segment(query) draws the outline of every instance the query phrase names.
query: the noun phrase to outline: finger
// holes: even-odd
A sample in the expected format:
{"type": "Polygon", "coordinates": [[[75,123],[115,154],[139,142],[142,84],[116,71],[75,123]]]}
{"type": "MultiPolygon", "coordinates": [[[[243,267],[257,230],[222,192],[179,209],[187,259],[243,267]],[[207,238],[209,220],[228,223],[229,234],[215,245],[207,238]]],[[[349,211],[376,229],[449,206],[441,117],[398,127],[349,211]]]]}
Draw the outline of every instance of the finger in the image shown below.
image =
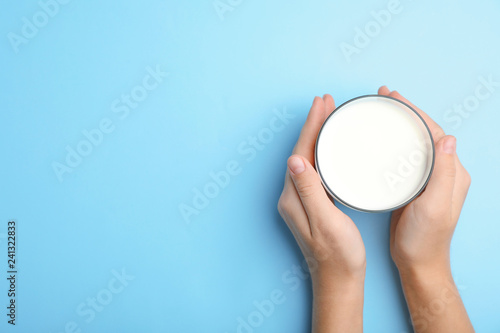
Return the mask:
{"type": "Polygon", "coordinates": [[[313,166],[303,157],[299,155],[292,155],[288,160],[288,165],[291,177],[294,183],[296,189],[308,218],[311,229],[311,234],[314,235],[314,230],[318,228],[322,221],[328,221],[335,220],[336,215],[340,214],[340,210],[333,205],[326,193],[319,177],[313,166]]]}
{"type": "MultiPolygon", "coordinates": [[[[314,147],[316,139],[317,134],[324,120],[320,120],[321,116],[319,114],[323,113],[324,118],[325,109],[326,105],[322,108],[319,102],[321,102],[321,98],[315,97],[313,104],[311,108],[307,118],[300,135],[299,139],[293,150],[295,153],[297,150],[303,153],[305,155],[306,150],[312,150],[308,157],[309,161],[314,161],[314,147]],[[315,127],[319,127],[318,128],[316,133],[315,127]],[[307,148],[307,147],[312,145],[312,148],[307,148]],[[323,108],[323,112],[319,111],[323,108]],[[321,122],[321,124],[316,124],[321,122]],[[314,136],[314,139],[311,137],[314,136]]],[[[285,177],[284,187],[284,191],[290,190],[291,191],[296,192],[295,187],[287,169],[285,177]],[[292,188],[291,190],[288,188],[292,188]]],[[[333,97],[328,98],[325,94],[323,101],[324,105],[325,98],[328,103],[328,107],[334,107],[333,97]]],[[[300,200],[297,193],[296,193],[297,198],[300,202],[300,200]]]]}
{"type": "Polygon", "coordinates": [[[471,176],[463,166],[460,161],[457,154],[455,154],[455,164],[457,171],[457,177],[456,175],[457,180],[454,191],[454,195],[463,199],[464,201],[471,183],[471,176]]]}
{"type": "Polygon", "coordinates": [[[424,203],[425,207],[431,207],[431,211],[434,209],[449,209],[451,207],[456,176],[456,167],[455,163],[456,147],[456,139],[452,136],[444,136],[436,145],[435,161],[433,173],[425,190],[417,200],[424,203]]]}
{"type": "Polygon", "coordinates": [[[294,220],[298,230],[303,233],[307,231],[307,235],[310,233],[309,228],[309,224],[307,221],[307,215],[305,211],[299,196],[289,172],[289,168],[287,168],[285,185],[279,202],[278,209],[283,218],[286,220],[284,215],[288,215],[290,220],[294,220]]]}
{"type": "Polygon", "coordinates": [[[390,94],[390,90],[389,90],[386,85],[382,86],[378,89],[378,93],[379,95],[383,95],[388,96],[390,94]]]}
{"type": "Polygon", "coordinates": [[[299,138],[293,151],[294,154],[298,154],[304,156],[310,163],[314,165],[314,148],[317,136],[322,124],[323,124],[325,117],[325,104],[323,99],[319,97],[315,97],[307,118],[305,123],[301,131],[299,138]]]}
{"type": "Polygon", "coordinates": [[[431,131],[433,138],[435,142],[439,141],[445,134],[441,127],[428,115],[396,91],[391,91],[385,86],[381,86],[378,91],[378,94],[395,98],[407,104],[413,108],[422,118],[428,126],[431,131]]]}
{"type": "Polygon", "coordinates": [[[390,92],[388,96],[395,98],[407,104],[415,110],[422,118],[428,126],[432,134],[433,138],[435,142],[439,141],[441,138],[445,136],[445,133],[441,127],[428,115],[423,111],[417,107],[396,91],[390,92]]]}
{"type": "Polygon", "coordinates": [[[302,250],[307,248],[303,242],[304,238],[309,240],[311,233],[307,215],[304,210],[300,199],[296,193],[295,188],[293,190],[297,198],[283,199],[291,193],[284,194],[280,197],[280,201],[278,205],[278,209],[280,214],[295,238],[299,244],[302,250]],[[285,203],[286,200],[290,200],[290,201],[285,203]]]}
{"type": "Polygon", "coordinates": [[[306,237],[311,235],[311,230],[307,215],[301,201],[289,172],[289,168],[287,168],[285,186],[278,203],[278,211],[296,239],[297,239],[301,236],[306,237]]]}
{"type": "Polygon", "coordinates": [[[332,96],[328,94],[324,94],[323,98],[325,105],[325,119],[332,113],[335,108],[335,104],[334,100],[332,96]]]}
{"type": "Polygon", "coordinates": [[[390,237],[390,243],[389,241],[391,252],[394,245],[396,236],[396,230],[398,222],[403,211],[405,207],[401,208],[399,208],[399,209],[392,212],[390,222],[390,231],[389,235],[390,237]]]}
{"type": "Polygon", "coordinates": [[[471,182],[471,176],[463,166],[460,161],[457,155],[455,155],[455,163],[457,171],[456,178],[453,196],[453,216],[454,220],[458,220],[470,186],[471,182]]]}

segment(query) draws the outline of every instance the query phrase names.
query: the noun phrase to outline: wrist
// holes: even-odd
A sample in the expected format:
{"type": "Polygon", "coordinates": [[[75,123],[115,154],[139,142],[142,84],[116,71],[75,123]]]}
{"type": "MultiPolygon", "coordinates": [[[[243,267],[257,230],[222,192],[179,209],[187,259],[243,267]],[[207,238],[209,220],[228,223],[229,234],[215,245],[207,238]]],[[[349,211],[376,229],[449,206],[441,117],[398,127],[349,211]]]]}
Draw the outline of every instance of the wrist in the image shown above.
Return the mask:
{"type": "Polygon", "coordinates": [[[473,328],[468,318],[467,313],[461,299],[460,294],[454,282],[449,265],[443,265],[439,267],[417,267],[413,266],[405,270],[400,270],[401,281],[405,297],[411,317],[415,332],[473,332],[473,328]]]}
{"type": "Polygon", "coordinates": [[[331,269],[323,267],[316,270],[311,275],[314,293],[327,294],[340,294],[346,292],[353,292],[364,289],[365,273],[366,272],[365,267],[356,271],[349,270],[331,269]]]}
{"type": "Polygon", "coordinates": [[[321,333],[332,332],[333,327],[337,332],[362,332],[363,328],[363,316],[364,284],[365,274],[354,274],[342,272],[329,272],[325,270],[319,270],[312,276],[313,292],[313,313],[312,332],[317,333],[321,333]]]}
{"type": "Polygon", "coordinates": [[[315,267],[310,267],[310,272],[313,282],[316,281],[323,283],[349,283],[364,282],[365,277],[366,273],[366,261],[365,261],[353,267],[346,267],[339,265],[331,265],[325,262],[320,264],[315,267]]]}
{"type": "Polygon", "coordinates": [[[412,258],[410,257],[398,258],[393,255],[393,260],[400,274],[404,276],[413,276],[418,277],[428,275],[435,275],[437,274],[442,275],[447,274],[451,272],[449,252],[442,254],[435,253],[432,257],[428,256],[421,258],[412,258]]]}
{"type": "Polygon", "coordinates": [[[431,289],[436,286],[454,284],[450,266],[448,262],[440,265],[434,265],[416,266],[418,265],[398,267],[401,280],[403,287],[410,287],[422,290],[431,289]]]}

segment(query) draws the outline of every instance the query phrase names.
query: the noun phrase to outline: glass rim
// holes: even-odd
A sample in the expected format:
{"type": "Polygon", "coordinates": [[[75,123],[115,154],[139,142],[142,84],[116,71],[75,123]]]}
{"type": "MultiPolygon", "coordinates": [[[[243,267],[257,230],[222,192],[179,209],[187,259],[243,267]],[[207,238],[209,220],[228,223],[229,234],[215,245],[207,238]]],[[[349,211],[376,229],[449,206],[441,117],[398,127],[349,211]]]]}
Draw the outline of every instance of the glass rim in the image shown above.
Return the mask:
{"type": "Polygon", "coordinates": [[[421,115],[410,105],[400,100],[390,96],[374,94],[370,94],[366,95],[362,95],[348,100],[337,107],[332,111],[330,115],[326,118],[319,131],[316,139],[314,153],[315,168],[319,175],[323,186],[329,195],[347,207],[361,212],[374,213],[381,213],[390,212],[405,206],[411,202],[420,195],[427,185],[433,172],[435,161],[435,142],[429,127],[421,115]],[[372,97],[384,98],[401,103],[413,112],[423,124],[429,136],[431,143],[432,155],[431,166],[426,179],[415,194],[406,200],[404,202],[393,207],[379,210],[373,210],[361,208],[348,203],[335,194],[335,193],[328,185],[324,179],[318,163],[318,142],[325,125],[330,118],[340,109],[344,106],[357,100],[372,97]]]}

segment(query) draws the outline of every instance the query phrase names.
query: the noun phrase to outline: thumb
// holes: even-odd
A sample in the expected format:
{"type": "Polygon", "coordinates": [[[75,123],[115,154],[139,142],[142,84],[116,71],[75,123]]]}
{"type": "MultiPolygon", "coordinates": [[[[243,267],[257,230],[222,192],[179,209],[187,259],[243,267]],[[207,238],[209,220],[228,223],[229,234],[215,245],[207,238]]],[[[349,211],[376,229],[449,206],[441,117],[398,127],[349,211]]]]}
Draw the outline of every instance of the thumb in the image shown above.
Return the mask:
{"type": "Polygon", "coordinates": [[[456,149],[456,141],[455,137],[449,135],[441,138],[435,145],[436,150],[434,170],[425,190],[421,196],[421,200],[432,206],[437,205],[447,207],[451,205],[456,173],[455,159],[456,149]]]}
{"type": "Polygon", "coordinates": [[[331,212],[332,206],[336,211],[337,209],[328,197],[322,184],[319,176],[314,168],[307,159],[299,155],[292,155],[287,161],[290,175],[301,200],[303,206],[310,220],[316,220],[323,217],[327,217],[331,212]]]}

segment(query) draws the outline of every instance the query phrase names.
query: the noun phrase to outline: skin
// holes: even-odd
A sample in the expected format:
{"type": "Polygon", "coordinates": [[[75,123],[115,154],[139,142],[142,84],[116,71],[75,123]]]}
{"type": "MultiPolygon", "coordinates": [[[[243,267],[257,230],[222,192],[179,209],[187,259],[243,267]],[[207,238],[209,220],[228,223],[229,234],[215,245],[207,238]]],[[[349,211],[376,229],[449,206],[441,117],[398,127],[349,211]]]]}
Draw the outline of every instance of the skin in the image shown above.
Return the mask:
{"type": "Polygon", "coordinates": [[[396,91],[390,92],[386,86],[379,88],[379,94],[394,97],[412,106],[422,117],[431,131],[435,143],[436,155],[434,171],[426,188],[418,198],[406,206],[393,212],[391,219],[391,230],[390,241],[391,255],[399,271],[405,296],[416,332],[475,332],[452,277],[450,265],[450,243],[471,183],[471,177],[461,163],[456,152],[456,139],[448,134],[425,113],[407,100],[396,91]]]}
{"type": "MultiPolygon", "coordinates": [[[[288,160],[284,188],[278,203],[278,210],[294,236],[309,266],[313,289],[312,333],[333,332],[363,332],[363,307],[366,260],[365,248],[360,233],[352,220],[338,209],[328,196],[314,167],[314,150],[316,138],[322,124],[335,107],[333,98],[329,94],[315,98],[292,155],[288,160]]],[[[387,95],[401,100],[414,107],[428,125],[435,141],[436,154],[435,167],[428,185],[419,197],[406,206],[393,212],[391,220],[391,255],[400,273],[402,285],[416,332],[474,332],[451,275],[449,253],[451,239],[470,184],[470,176],[460,162],[455,152],[456,138],[447,135],[427,114],[414,106],[398,93],[384,86],[379,89],[379,95],[387,95]]]]}

